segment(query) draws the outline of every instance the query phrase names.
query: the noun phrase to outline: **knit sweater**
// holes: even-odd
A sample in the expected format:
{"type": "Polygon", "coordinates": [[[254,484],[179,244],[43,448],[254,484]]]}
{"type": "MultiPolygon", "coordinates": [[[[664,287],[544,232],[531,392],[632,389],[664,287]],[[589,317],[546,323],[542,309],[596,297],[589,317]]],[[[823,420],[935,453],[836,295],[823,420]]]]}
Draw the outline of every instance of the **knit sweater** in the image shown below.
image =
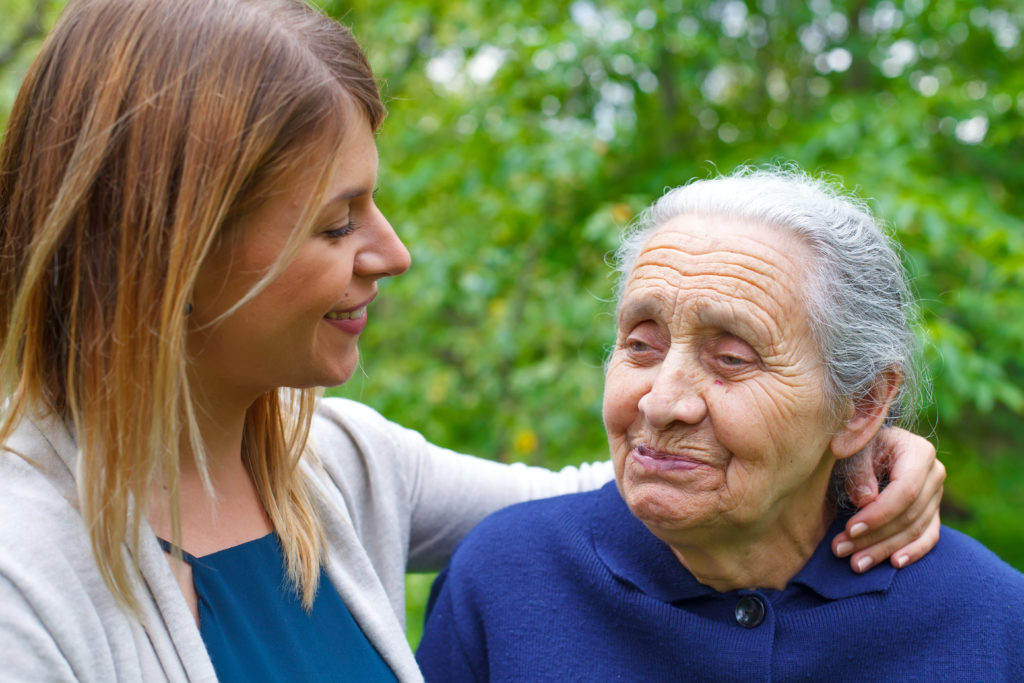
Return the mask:
{"type": "MultiPolygon", "coordinates": [[[[138,560],[141,571],[135,584],[142,615],[140,622],[117,605],[97,569],[79,509],[76,485],[78,450],[71,432],[58,419],[52,417],[22,422],[6,447],[18,453],[0,452],[0,661],[0,680],[97,681],[214,680],[214,672],[196,624],[154,534],[143,520],[138,560]]],[[[429,444],[420,434],[391,423],[366,406],[341,399],[322,399],[310,435],[321,465],[304,464],[313,482],[315,502],[325,522],[327,575],[365,634],[402,682],[422,680],[404,635],[404,572],[441,568],[462,536],[485,515],[505,505],[536,497],[594,488],[612,476],[609,463],[551,472],[543,469],[504,465],[459,454],[429,444]]],[[[326,672],[326,676],[342,678],[345,672],[326,672]]]]}
{"type": "Polygon", "coordinates": [[[416,655],[427,681],[458,683],[469,681],[796,681],[1024,681],[1024,577],[974,540],[943,527],[940,542],[926,557],[901,571],[884,564],[858,576],[830,552],[830,540],[842,527],[838,519],[807,563],[783,590],[742,590],[720,593],[696,581],[665,545],[631,514],[613,483],[597,491],[515,506],[492,515],[469,534],[435,585],[423,640],[416,655]]]}

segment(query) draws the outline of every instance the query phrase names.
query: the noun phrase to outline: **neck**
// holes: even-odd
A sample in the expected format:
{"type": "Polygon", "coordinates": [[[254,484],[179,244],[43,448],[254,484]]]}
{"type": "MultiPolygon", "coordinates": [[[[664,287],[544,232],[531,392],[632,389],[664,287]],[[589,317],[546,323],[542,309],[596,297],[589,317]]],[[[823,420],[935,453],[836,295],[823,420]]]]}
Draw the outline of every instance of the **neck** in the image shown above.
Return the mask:
{"type": "MultiPolygon", "coordinates": [[[[199,463],[188,441],[181,443],[181,458],[179,464],[179,493],[178,506],[181,522],[181,545],[186,551],[198,556],[265,535],[273,528],[267,516],[242,457],[242,442],[246,413],[252,401],[232,400],[228,397],[212,397],[206,392],[199,395],[196,416],[205,459],[205,470],[210,486],[206,485],[199,463]]],[[[154,491],[150,508],[150,522],[158,536],[172,539],[167,490],[154,491]]]]}
{"type": "Polygon", "coordinates": [[[789,515],[782,515],[766,528],[724,532],[720,529],[712,530],[706,539],[691,544],[669,543],[677,558],[698,581],[720,592],[759,588],[782,590],[808,561],[823,538],[834,516],[823,503],[818,514],[808,514],[805,509],[789,515]]]}
{"type": "MultiPolygon", "coordinates": [[[[233,385],[194,368],[189,380],[195,403],[196,420],[206,460],[206,468],[212,480],[216,480],[219,472],[233,472],[241,462],[243,432],[247,413],[260,395],[258,388],[233,385]]],[[[191,457],[182,457],[182,476],[186,474],[186,461],[195,470],[195,463],[191,457]]],[[[184,443],[182,454],[192,453],[190,444],[184,443]]]]}
{"type": "MultiPolygon", "coordinates": [[[[201,406],[197,411],[197,421],[205,458],[207,471],[212,481],[216,482],[223,475],[235,470],[241,463],[242,443],[246,412],[243,407],[230,411],[222,409],[216,412],[211,411],[209,406],[201,406]]],[[[181,474],[183,478],[187,476],[198,476],[198,467],[189,444],[183,444],[181,466],[181,474]]]]}

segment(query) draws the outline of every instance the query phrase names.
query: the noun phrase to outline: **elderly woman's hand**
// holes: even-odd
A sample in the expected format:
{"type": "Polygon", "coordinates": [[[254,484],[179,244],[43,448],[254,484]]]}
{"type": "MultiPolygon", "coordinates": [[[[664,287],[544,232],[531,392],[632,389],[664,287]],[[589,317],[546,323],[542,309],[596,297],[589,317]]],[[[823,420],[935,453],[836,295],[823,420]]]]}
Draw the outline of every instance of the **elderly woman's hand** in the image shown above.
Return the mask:
{"type": "Polygon", "coordinates": [[[871,461],[876,469],[889,471],[890,484],[879,494],[875,473],[864,459],[864,469],[856,473],[849,493],[854,504],[862,509],[849,520],[844,531],[835,537],[832,543],[833,552],[841,558],[851,554],[850,561],[853,571],[862,572],[889,557],[894,566],[902,568],[922,557],[935,546],[939,537],[939,507],[946,470],[937,458],[934,447],[926,439],[896,427],[881,430],[874,441],[871,461]]]}

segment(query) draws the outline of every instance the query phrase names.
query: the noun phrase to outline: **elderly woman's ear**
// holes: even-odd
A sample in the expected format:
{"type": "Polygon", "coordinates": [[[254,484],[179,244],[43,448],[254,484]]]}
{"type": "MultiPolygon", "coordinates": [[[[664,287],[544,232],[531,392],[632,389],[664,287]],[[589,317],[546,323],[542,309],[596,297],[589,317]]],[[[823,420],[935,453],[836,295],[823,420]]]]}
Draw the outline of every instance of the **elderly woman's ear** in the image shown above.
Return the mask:
{"type": "Polygon", "coordinates": [[[902,384],[902,373],[893,367],[881,373],[868,393],[855,401],[850,410],[850,416],[846,423],[830,440],[830,450],[837,459],[847,458],[861,451],[871,440],[884,424],[892,403],[897,395],[902,384]]]}

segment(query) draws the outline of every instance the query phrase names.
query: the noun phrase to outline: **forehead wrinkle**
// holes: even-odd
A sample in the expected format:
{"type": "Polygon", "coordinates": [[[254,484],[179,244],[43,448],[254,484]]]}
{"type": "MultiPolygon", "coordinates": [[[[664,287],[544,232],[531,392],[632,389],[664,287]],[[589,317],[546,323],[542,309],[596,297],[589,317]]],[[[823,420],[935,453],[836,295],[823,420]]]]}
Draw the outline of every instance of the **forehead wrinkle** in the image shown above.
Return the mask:
{"type": "Polygon", "coordinates": [[[717,254],[727,254],[734,259],[738,255],[733,252],[719,252],[709,255],[696,264],[685,264],[656,259],[638,262],[631,277],[628,289],[633,289],[638,281],[644,281],[646,286],[652,286],[656,281],[676,291],[688,290],[692,291],[707,290],[726,298],[750,301],[759,295],[768,300],[781,303],[782,299],[790,298],[799,302],[799,290],[790,274],[766,264],[760,259],[749,257],[738,263],[715,259],[717,254]],[[778,273],[782,278],[775,278],[778,273]]]}
{"type": "Polygon", "coordinates": [[[774,354],[783,342],[776,319],[771,313],[756,303],[740,299],[732,299],[727,301],[717,302],[705,302],[696,312],[699,322],[707,327],[721,329],[737,336],[758,347],[761,351],[774,354]],[[746,304],[740,309],[741,304],[746,304]]]}
{"type": "Polygon", "coordinates": [[[645,266],[674,270],[680,277],[731,277],[755,287],[768,296],[776,298],[777,294],[770,290],[777,288],[798,291],[800,283],[796,273],[800,272],[798,261],[773,247],[768,247],[774,253],[786,261],[786,268],[767,259],[732,249],[719,249],[699,254],[692,254],[673,245],[666,245],[645,250],[637,260],[635,270],[645,266]]]}
{"type": "Polygon", "coordinates": [[[635,268],[631,274],[623,295],[619,313],[620,321],[626,318],[638,319],[644,317],[651,317],[660,313],[668,302],[667,291],[673,291],[677,289],[674,283],[666,277],[659,274],[656,270],[635,268]],[[643,297],[638,294],[638,290],[644,290],[643,297]]]}
{"type": "Polygon", "coordinates": [[[716,327],[746,339],[745,330],[756,337],[747,341],[758,345],[763,356],[774,357],[783,362],[802,345],[800,340],[809,334],[808,312],[801,296],[806,246],[773,228],[747,223],[725,225],[728,234],[691,234],[682,226],[671,226],[655,233],[639,255],[626,289],[624,304],[629,301],[631,310],[639,310],[637,302],[649,298],[657,299],[660,310],[671,295],[671,316],[677,318],[687,310],[699,306],[698,323],[703,326],[716,327]],[[801,317],[803,323],[793,320],[794,312],[801,317]],[[639,297],[637,289],[645,290],[639,297]]]}
{"type": "Polygon", "coordinates": [[[721,330],[746,340],[767,356],[776,355],[783,344],[777,320],[781,315],[774,315],[756,302],[726,295],[709,286],[689,287],[677,287],[674,282],[660,277],[641,277],[632,280],[625,297],[619,320],[621,331],[627,331],[627,326],[644,319],[661,320],[671,328],[684,329],[695,323],[699,328],[721,330]]]}
{"type": "MultiPolygon", "coordinates": [[[[663,249],[679,252],[683,258],[707,258],[716,263],[726,263],[730,257],[762,263],[767,270],[776,269],[791,279],[805,270],[811,256],[805,243],[776,226],[726,215],[700,217],[686,213],[671,220],[655,231],[639,255],[638,264],[643,260],[644,255],[663,249]]],[[[751,270],[760,271],[756,266],[751,270]]]]}

